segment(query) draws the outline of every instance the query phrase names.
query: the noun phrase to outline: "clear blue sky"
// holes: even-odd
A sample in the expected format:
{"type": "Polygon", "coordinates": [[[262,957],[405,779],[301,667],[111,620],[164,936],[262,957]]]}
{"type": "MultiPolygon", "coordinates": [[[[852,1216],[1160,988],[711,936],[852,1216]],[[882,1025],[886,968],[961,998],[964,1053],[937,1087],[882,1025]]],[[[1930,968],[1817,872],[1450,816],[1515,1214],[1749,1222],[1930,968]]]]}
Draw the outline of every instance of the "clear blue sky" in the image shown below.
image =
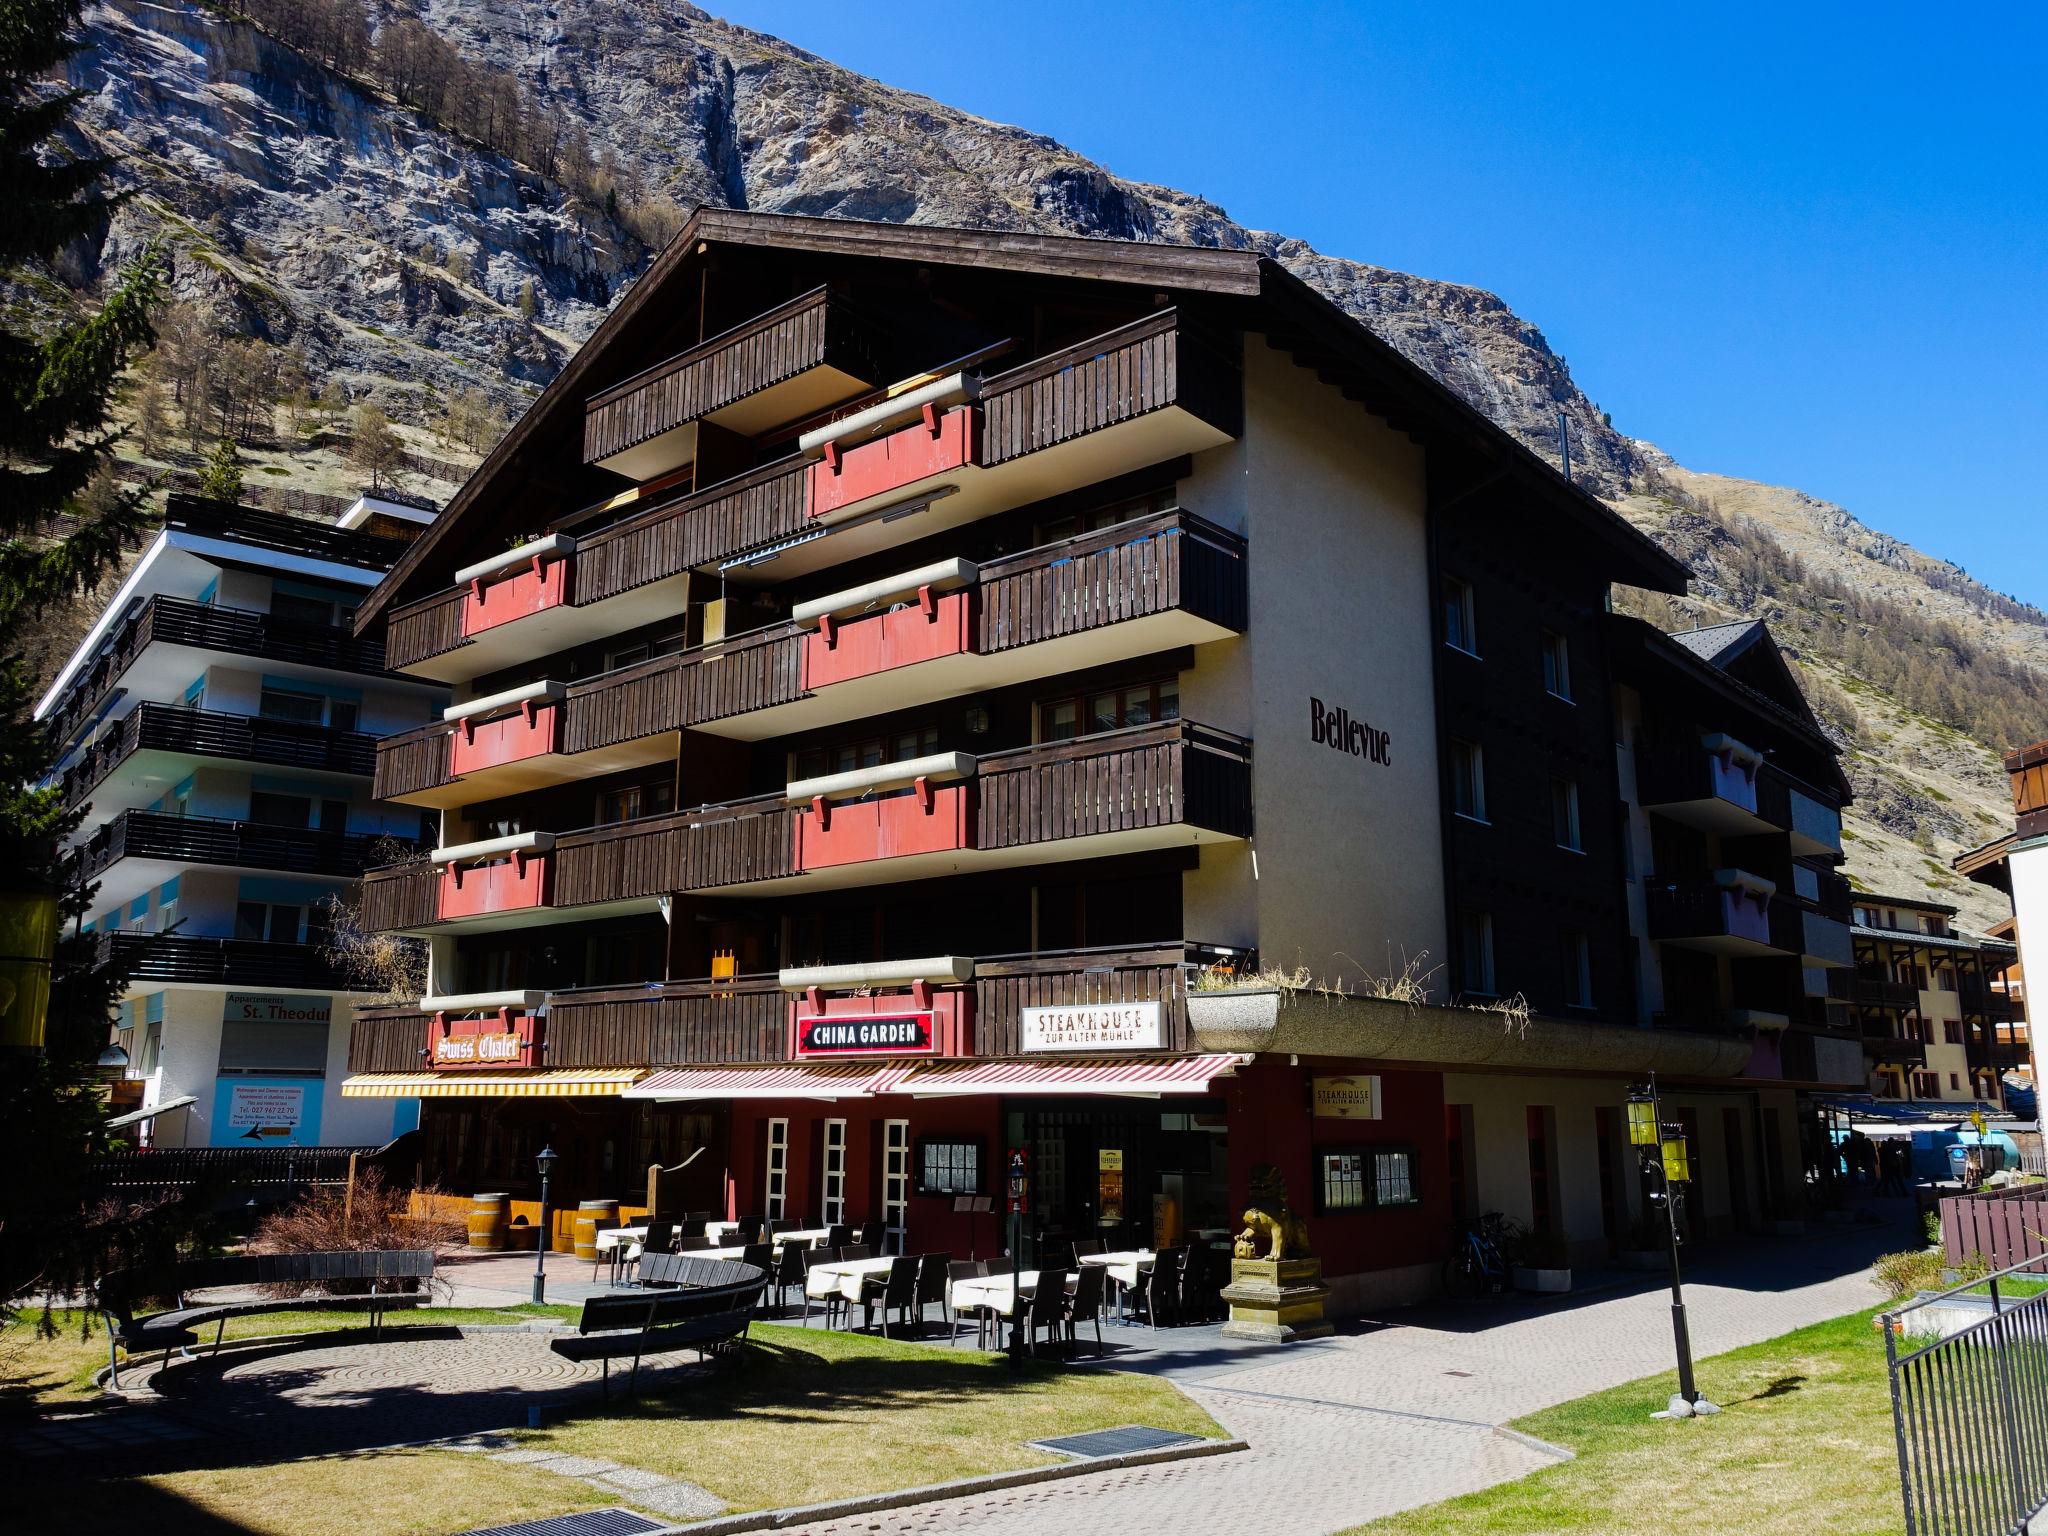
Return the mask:
{"type": "Polygon", "coordinates": [[[2022,597],[2048,607],[2048,132],[2042,110],[2048,10],[2021,5],[1939,10],[1819,4],[1762,8],[1384,4],[1076,3],[1060,0],[941,7],[791,0],[726,0],[710,9],[885,82],[1054,137],[1121,175],[1207,195],[1242,224],[1294,234],[1333,254],[1492,289],[1539,328],[1621,430],[1656,442],[1688,466],[1796,486],[2022,597]]]}

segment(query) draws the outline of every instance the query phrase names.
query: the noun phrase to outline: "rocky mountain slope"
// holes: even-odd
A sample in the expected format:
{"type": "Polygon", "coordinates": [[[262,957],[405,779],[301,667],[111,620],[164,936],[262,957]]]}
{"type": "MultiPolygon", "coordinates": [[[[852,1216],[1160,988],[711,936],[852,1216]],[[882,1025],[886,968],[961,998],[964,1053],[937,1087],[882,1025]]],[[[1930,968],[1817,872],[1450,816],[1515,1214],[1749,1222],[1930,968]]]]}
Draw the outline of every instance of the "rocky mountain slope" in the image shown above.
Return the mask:
{"type": "MultiPolygon", "coordinates": [[[[647,260],[651,235],[699,202],[790,212],[1182,241],[1260,250],[1283,262],[1553,459],[1559,413],[1568,418],[1576,474],[1693,562],[1698,596],[1660,618],[1756,612],[1786,622],[1851,749],[1869,812],[1858,823],[1851,873],[1870,884],[1928,880],[1950,853],[1989,834],[2001,810],[1990,744],[2048,731],[2048,704],[2000,735],[2011,678],[1966,707],[1935,691],[1909,702],[1868,692],[1870,662],[1845,628],[1752,580],[1757,538],[1793,561],[1765,560],[1795,585],[1817,572],[1945,629],[1913,629],[1929,650],[2048,670],[2048,621],[1834,509],[1793,492],[1689,471],[1613,428],[1534,327],[1489,293],[1326,255],[1281,235],[1244,228],[1201,197],[1123,180],[1049,139],[902,92],[670,0],[375,0],[363,7],[378,29],[414,15],[481,68],[513,75],[535,114],[595,151],[593,172],[550,177],[395,103],[359,68],[346,74],[318,63],[290,31],[319,5],[252,7],[280,36],[195,4],[96,0],[69,74],[90,96],[79,118],[85,139],[122,157],[121,174],[139,190],[100,243],[60,276],[84,293],[157,232],[177,245],[177,293],[219,325],[303,352],[316,376],[390,409],[425,457],[405,479],[411,489],[445,495],[473,455],[428,442],[421,429],[451,392],[479,387],[514,412],[558,367],[647,260]]],[[[298,438],[254,450],[254,483],[341,492],[349,479],[334,453],[298,438]]],[[[146,468],[175,472],[185,459],[167,449],[146,468]]]]}

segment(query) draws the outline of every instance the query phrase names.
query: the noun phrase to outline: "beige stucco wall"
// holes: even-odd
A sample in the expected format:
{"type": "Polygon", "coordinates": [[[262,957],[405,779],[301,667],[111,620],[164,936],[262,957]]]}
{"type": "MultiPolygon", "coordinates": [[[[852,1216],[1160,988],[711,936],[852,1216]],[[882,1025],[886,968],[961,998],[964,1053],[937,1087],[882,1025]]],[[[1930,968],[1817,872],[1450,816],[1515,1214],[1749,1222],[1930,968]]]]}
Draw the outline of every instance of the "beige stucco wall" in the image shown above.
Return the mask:
{"type": "Polygon", "coordinates": [[[1251,632],[1240,640],[1202,647],[1181,694],[1185,716],[1253,737],[1256,835],[1250,848],[1208,851],[1183,886],[1190,936],[1258,944],[1268,964],[1305,965],[1319,978],[1357,982],[1362,973],[1398,971],[1409,956],[1440,966],[1446,950],[1422,451],[1418,446],[1253,336],[1246,343],[1246,421],[1241,442],[1200,456],[1180,495],[1186,508],[1248,536],[1251,632]],[[1311,741],[1311,696],[1391,737],[1385,765],[1311,741]]]}

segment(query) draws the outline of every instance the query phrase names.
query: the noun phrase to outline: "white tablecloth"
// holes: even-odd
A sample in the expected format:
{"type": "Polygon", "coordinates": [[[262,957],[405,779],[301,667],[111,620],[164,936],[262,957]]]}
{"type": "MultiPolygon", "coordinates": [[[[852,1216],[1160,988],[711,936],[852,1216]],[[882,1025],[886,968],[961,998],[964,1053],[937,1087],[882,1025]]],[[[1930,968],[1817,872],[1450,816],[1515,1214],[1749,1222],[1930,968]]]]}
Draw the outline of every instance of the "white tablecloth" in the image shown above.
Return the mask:
{"type": "Polygon", "coordinates": [[[615,1247],[623,1245],[637,1245],[643,1242],[647,1234],[647,1226],[623,1226],[606,1229],[596,1233],[595,1246],[599,1252],[607,1252],[615,1247]]]}
{"type": "MultiPolygon", "coordinates": [[[[797,1229],[773,1235],[772,1241],[778,1248],[791,1241],[806,1246],[818,1246],[829,1236],[829,1228],[822,1227],[814,1229],[797,1229]]],[[[705,1240],[712,1244],[724,1244],[730,1239],[736,1242],[740,1224],[736,1221],[714,1221],[706,1224],[705,1240]]]]}
{"type": "Polygon", "coordinates": [[[805,1294],[811,1299],[825,1299],[836,1293],[852,1303],[860,1299],[863,1282],[870,1277],[886,1276],[894,1261],[889,1256],[819,1265],[812,1267],[805,1277],[805,1294]]]}
{"type": "MultiPolygon", "coordinates": [[[[1012,1310],[1011,1280],[1009,1274],[1002,1274],[954,1281],[949,1292],[954,1312],[983,1308],[988,1308],[1007,1318],[1012,1310]]],[[[1022,1294],[1027,1300],[1035,1294],[1040,1272],[1028,1269],[1017,1277],[1022,1294]]],[[[1078,1279],[1078,1274],[1070,1272],[1062,1277],[1063,1284],[1078,1279]]]]}
{"type": "Polygon", "coordinates": [[[1151,1267],[1157,1255],[1150,1250],[1110,1251],[1102,1254],[1080,1256],[1078,1263],[1084,1265],[1098,1265],[1106,1267],[1110,1277],[1121,1285],[1134,1288],[1138,1285],[1141,1270],[1151,1267]]]}
{"type": "Polygon", "coordinates": [[[682,1251],[678,1256],[737,1261],[741,1259],[745,1251],[742,1246],[702,1248],[682,1251]]]}

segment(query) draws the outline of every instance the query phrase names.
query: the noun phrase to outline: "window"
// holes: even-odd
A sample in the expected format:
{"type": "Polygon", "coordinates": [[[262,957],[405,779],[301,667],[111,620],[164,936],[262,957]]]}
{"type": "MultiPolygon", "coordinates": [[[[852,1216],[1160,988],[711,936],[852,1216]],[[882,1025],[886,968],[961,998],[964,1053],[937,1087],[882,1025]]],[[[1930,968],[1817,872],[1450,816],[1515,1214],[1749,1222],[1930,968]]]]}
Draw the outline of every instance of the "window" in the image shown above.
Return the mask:
{"type": "Polygon", "coordinates": [[[1490,913],[1467,911],[1460,915],[1460,959],[1463,988],[1466,992],[1484,996],[1496,995],[1493,936],[1490,913]]]}
{"type": "Polygon", "coordinates": [[[673,783],[666,781],[648,784],[627,786],[604,791],[598,797],[596,825],[609,825],[668,813],[674,809],[673,783]]]}
{"type": "Polygon", "coordinates": [[[765,1123],[766,1140],[764,1164],[763,1215],[770,1220],[783,1218],[786,1213],[790,1121],[785,1118],[772,1118],[765,1123]]]}
{"type": "Polygon", "coordinates": [[[1578,1008],[1590,1008],[1593,1004],[1589,938],[1582,932],[1566,933],[1563,942],[1564,997],[1568,1006],[1578,1008]]]}
{"type": "Polygon", "coordinates": [[[925,726],[896,732],[886,737],[872,737],[831,746],[806,748],[796,754],[793,778],[806,779],[882,765],[886,762],[901,762],[936,753],[940,748],[937,726],[925,726]]]}
{"type": "Polygon", "coordinates": [[[894,1240],[894,1250],[899,1254],[907,1251],[907,1218],[910,1183],[910,1127],[908,1119],[888,1119],[883,1122],[883,1155],[881,1205],[884,1224],[894,1240]]]}
{"type": "Polygon", "coordinates": [[[1446,576],[1441,580],[1441,600],[1444,644],[1477,657],[1476,618],[1473,589],[1469,583],[1459,578],[1446,576]]]}
{"type": "Polygon", "coordinates": [[[1081,513],[1071,514],[1038,524],[1034,531],[1034,542],[1040,544],[1053,542],[1112,527],[1123,522],[1171,509],[1175,498],[1173,489],[1163,489],[1122,500],[1081,513]]]}
{"type": "Polygon", "coordinates": [[[1322,1215],[1406,1207],[1421,1204],[1418,1181],[1418,1154],[1413,1148],[1346,1148],[1318,1150],[1317,1208],[1322,1215]]]}
{"type": "Polygon", "coordinates": [[[1935,970],[1934,975],[1936,989],[1945,992],[1955,992],[1957,988],[1957,979],[1954,971],[1946,967],[1940,967],[1935,970]]]}
{"type": "Polygon", "coordinates": [[[1961,1087],[1959,1074],[1950,1071],[1949,1076],[1949,1086],[1951,1090],[1957,1090],[1961,1087]]]}
{"type": "Polygon", "coordinates": [[[1551,789],[1554,839],[1558,847],[1572,851],[1582,851],[1577,783],[1569,780],[1553,779],[1551,789]]]}
{"type": "Polygon", "coordinates": [[[1964,1043],[1960,1023],[1955,1021],[1943,1021],[1944,1042],[1951,1045],[1960,1045],[1964,1043]]]}
{"type": "Polygon", "coordinates": [[[975,1140],[926,1138],[919,1141],[916,1147],[916,1190],[921,1195],[968,1195],[981,1193],[981,1143],[975,1140]]]}
{"type": "Polygon", "coordinates": [[[1546,692],[1559,699],[1569,701],[1573,699],[1568,642],[1564,635],[1545,630],[1542,636],[1543,679],[1546,692]]]}
{"type": "Polygon", "coordinates": [[[312,804],[310,798],[253,790],[250,797],[249,821],[266,826],[300,829],[310,826],[312,804]]]}
{"type": "Polygon", "coordinates": [[[845,1219],[846,1201],[848,1122],[843,1119],[827,1119],[822,1122],[821,1161],[821,1217],[827,1226],[841,1224],[845,1219]]]}
{"type": "Polygon", "coordinates": [[[1452,770],[1452,800],[1454,813],[1472,820],[1482,822],[1487,821],[1483,753],[1478,744],[1454,739],[1451,744],[1452,770]]]}
{"type": "Polygon", "coordinates": [[[1098,691],[1080,697],[1042,702],[1039,707],[1039,741],[1048,743],[1073,739],[1081,736],[1175,719],[1179,716],[1178,677],[1098,691]]]}
{"type": "Polygon", "coordinates": [[[1937,1073],[1916,1071],[1912,1075],[1912,1091],[1915,1098],[1937,1098],[1939,1094],[1939,1079],[1937,1073]]]}
{"type": "Polygon", "coordinates": [[[297,624],[314,625],[333,625],[336,607],[332,601],[298,593],[277,591],[272,594],[270,611],[271,618],[297,624]]]}
{"type": "Polygon", "coordinates": [[[296,944],[304,939],[305,909],[296,905],[258,902],[240,902],[236,910],[236,939],[296,944]]]}
{"type": "Polygon", "coordinates": [[[321,696],[266,686],[260,691],[259,714],[264,719],[290,721],[317,725],[324,722],[327,700],[321,696]]]}
{"type": "Polygon", "coordinates": [[[605,660],[606,670],[612,670],[652,659],[676,654],[687,648],[687,628],[679,625],[655,633],[632,644],[608,651],[605,660]]]}

